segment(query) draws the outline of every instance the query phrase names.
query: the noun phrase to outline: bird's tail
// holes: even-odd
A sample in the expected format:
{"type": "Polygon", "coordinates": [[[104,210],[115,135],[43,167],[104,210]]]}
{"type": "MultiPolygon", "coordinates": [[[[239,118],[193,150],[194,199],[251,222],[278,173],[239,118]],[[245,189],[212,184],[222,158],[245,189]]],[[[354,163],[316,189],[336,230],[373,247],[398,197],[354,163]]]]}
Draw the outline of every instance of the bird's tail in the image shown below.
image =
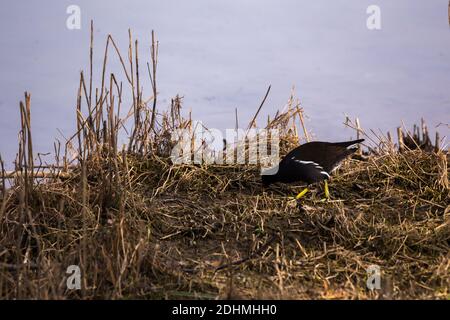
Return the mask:
{"type": "Polygon", "coordinates": [[[333,144],[339,148],[342,148],[339,155],[337,158],[339,162],[356,152],[359,149],[356,147],[349,147],[359,143],[360,143],[365,140],[363,139],[359,139],[357,140],[342,142],[335,143],[333,144]]]}
{"type": "Polygon", "coordinates": [[[360,143],[364,141],[364,139],[357,139],[357,140],[342,142],[333,143],[333,145],[344,147],[346,148],[355,144],[356,144],[360,143]]]}

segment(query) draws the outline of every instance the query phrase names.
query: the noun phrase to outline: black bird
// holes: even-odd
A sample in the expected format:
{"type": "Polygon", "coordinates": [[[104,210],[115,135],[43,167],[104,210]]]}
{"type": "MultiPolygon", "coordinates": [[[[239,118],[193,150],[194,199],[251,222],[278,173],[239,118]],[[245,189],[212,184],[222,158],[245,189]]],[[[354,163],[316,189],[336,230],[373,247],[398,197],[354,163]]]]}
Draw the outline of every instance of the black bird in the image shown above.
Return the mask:
{"type": "MultiPolygon", "coordinates": [[[[329,179],[331,174],[340,164],[345,158],[357,151],[357,147],[347,148],[361,142],[365,139],[360,139],[352,141],[332,143],[328,142],[311,142],[303,144],[289,152],[281,161],[279,165],[267,170],[262,173],[262,183],[267,186],[272,183],[280,182],[287,183],[302,181],[307,183],[308,185],[325,180],[325,196],[329,199],[329,193],[327,180],[329,179]]],[[[306,188],[296,196],[296,200],[300,198],[308,192],[308,188],[306,188]]]]}

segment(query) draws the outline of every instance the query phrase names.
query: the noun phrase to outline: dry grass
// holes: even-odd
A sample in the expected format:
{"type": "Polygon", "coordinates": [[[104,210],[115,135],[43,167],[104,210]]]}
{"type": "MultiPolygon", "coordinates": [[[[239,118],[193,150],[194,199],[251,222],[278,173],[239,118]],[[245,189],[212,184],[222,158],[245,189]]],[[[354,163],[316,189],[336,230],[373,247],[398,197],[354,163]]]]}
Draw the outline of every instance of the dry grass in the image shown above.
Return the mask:
{"type": "MultiPolygon", "coordinates": [[[[258,167],[249,165],[173,165],[168,156],[173,144],[170,133],[179,128],[192,128],[192,120],[181,116],[181,99],[177,96],[166,113],[158,113],[156,107],[157,41],[152,36],[151,61],[148,65],[153,97],[147,101],[143,99],[139,79],[138,41],[132,41],[131,34],[127,61],[121,57],[112,37],[108,37],[123,66],[126,79],[124,86],[112,73],[107,81],[106,54],[102,82],[94,97],[92,80],[86,83],[81,73],[77,112],[78,132],[62,146],[55,144],[55,163],[45,167],[34,163],[31,135],[30,96],[21,105],[22,125],[15,171],[9,174],[2,169],[3,182],[9,179],[11,187],[3,184],[0,209],[0,298],[87,299],[154,298],[259,298],[278,299],[341,298],[448,299],[450,295],[450,217],[447,152],[426,150],[401,143],[401,153],[389,138],[375,137],[368,155],[360,155],[346,162],[331,180],[331,202],[320,202],[320,187],[300,202],[290,199],[301,187],[283,185],[265,189],[261,187],[258,167]],[[366,290],[366,268],[372,264],[380,265],[382,273],[382,290],[366,290]],[[66,286],[66,267],[78,264],[82,271],[82,290],[69,290],[66,286]],[[130,88],[133,99],[128,117],[120,118],[123,86],[130,88]],[[118,147],[119,133],[129,120],[132,124],[129,142],[125,147],[118,147]]],[[[287,109],[268,121],[267,127],[281,129],[281,154],[299,142],[296,122],[303,122],[302,109],[292,96],[287,109]]],[[[248,127],[256,125],[256,115],[248,127]]],[[[357,125],[358,134],[365,134],[357,125]]]]}

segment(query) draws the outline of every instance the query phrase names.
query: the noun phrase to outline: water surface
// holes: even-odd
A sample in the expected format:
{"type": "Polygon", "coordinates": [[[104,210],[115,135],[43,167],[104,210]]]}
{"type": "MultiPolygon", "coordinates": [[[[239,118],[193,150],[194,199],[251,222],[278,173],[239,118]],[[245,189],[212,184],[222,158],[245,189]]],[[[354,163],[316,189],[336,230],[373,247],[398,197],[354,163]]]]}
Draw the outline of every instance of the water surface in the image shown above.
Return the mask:
{"type": "MultiPolygon", "coordinates": [[[[194,117],[213,127],[221,129],[234,127],[234,109],[238,108],[241,122],[249,123],[270,83],[272,90],[261,114],[263,118],[284,106],[294,85],[309,118],[307,124],[318,139],[335,141],[349,138],[355,134],[342,125],[346,114],[360,118],[363,127],[394,131],[402,120],[409,126],[425,117],[431,130],[441,122],[448,123],[450,118],[450,31],[448,23],[448,0],[425,1],[421,0],[371,1],[352,0],[280,1],[245,0],[241,1],[99,1],[46,1],[2,0],[0,6],[0,135],[0,154],[9,161],[15,156],[19,118],[18,103],[26,89],[32,93],[32,115],[35,150],[43,153],[52,151],[54,138],[63,139],[57,128],[67,137],[74,131],[76,95],[80,70],[88,71],[89,21],[95,19],[95,66],[100,67],[107,34],[112,34],[123,52],[127,49],[127,30],[131,27],[134,36],[140,39],[140,58],[149,57],[150,30],[156,30],[160,45],[158,80],[160,96],[159,107],[163,109],[176,94],[184,96],[185,110],[192,109],[194,117]],[[372,3],[381,7],[382,30],[371,31],[366,28],[366,9],[372,3]],[[81,30],[67,30],[66,25],[66,8],[73,3],[81,7],[81,30]]],[[[111,58],[110,71],[119,71],[118,60],[111,58]]],[[[442,134],[449,134],[448,128],[440,126],[442,134]]],[[[146,79],[144,93],[151,94],[146,79]]],[[[100,83],[100,73],[96,71],[95,82],[100,83]]]]}

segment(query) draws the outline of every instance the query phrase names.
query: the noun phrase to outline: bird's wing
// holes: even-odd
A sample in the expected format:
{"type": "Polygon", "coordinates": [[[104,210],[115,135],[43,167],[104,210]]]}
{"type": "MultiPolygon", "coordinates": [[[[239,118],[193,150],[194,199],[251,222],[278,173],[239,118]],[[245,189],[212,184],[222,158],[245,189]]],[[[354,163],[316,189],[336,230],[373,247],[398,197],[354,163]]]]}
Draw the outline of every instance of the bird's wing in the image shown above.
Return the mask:
{"type": "Polygon", "coordinates": [[[318,182],[330,178],[329,174],[325,171],[323,167],[316,162],[312,161],[307,161],[295,159],[294,157],[289,160],[289,174],[300,180],[310,183],[318,182]]]}
{"type": "Polygon", "coordinates": [[[314,152],[310,152],[306,153],[298,152],[292,155],[291,158],[300,161],[306,162],[310,161],[318,164],[322,167],[324,171],[328,173],[328,174],[332,172],[334,168],[338,166],[347,156],[355,152],[357,150],[353,148],[346,148],[339,145],[328,144],[314,150],[314,152]]]}
{"type": "Polygon", "coordinates": [[[323,164],[323,166],[326,170],[326,171],[330,173],[339,166],[342,161],[346,158],[352,154],[357,151],[357,148],[344,148],[337,146],[332,146],[333,150],[334,148],[333,156],[328,158],[323,164]]]}

